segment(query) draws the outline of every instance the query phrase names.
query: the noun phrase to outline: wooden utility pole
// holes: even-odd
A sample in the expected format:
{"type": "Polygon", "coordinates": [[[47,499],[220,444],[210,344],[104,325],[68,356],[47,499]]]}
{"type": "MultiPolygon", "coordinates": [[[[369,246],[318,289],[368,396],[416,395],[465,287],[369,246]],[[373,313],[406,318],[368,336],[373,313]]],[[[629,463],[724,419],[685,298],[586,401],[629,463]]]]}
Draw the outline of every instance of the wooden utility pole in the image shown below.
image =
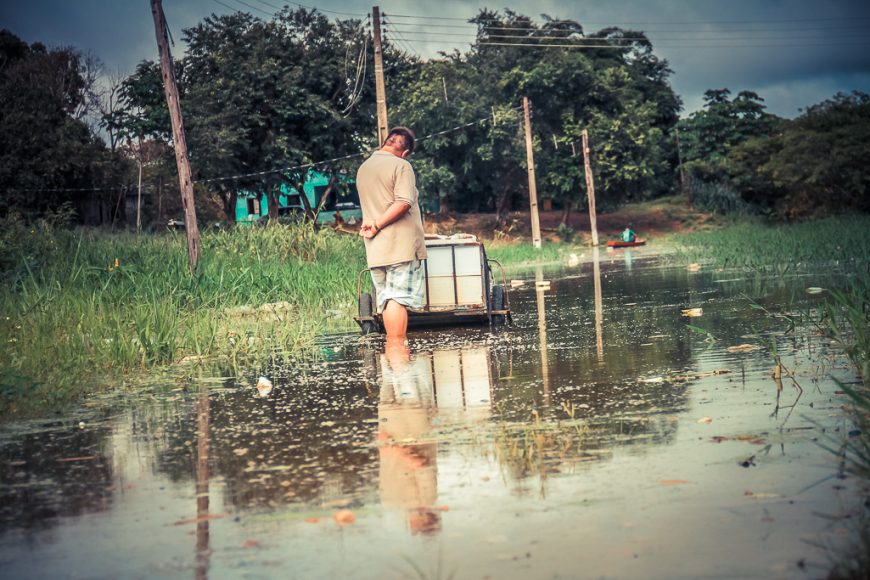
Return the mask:
{"type": "Polygon", "coordinates": [[[382,146],[388,134],[388,123],[386,97],[381,39],[380,16],[380,11],[378,6],[373,6],[372,12],[374,43],[374,60],[376,91],[376,103],[378,138],[378,149],[382,146]]]}
{"type": "Polygon", "coordinates": [[[597,222],[595,202],[595,192],[591,166],[590,157],[590,151],[588,141],[588,132],[584,129],[582,133],[582,145],[584,161],[585,178],[587,187],[587,193],[592,241],[592,245],[597,247],[599,244],[597,228],[597,222]]]}
{"type": "Polygon", "coordinates": [[[192,276],[195,272],[201,245],[195,210],[192,180],[182,116],[174,68],[169,48],[165,17],[160,0],[151,0],[151,4],[161,64],[162,76],[168,108],[170,112],[181,197],[185,215],[185,224],[188,246],[189,269],[192,276]]]}
{"type": "Polygon", "coordinates": [[[692,202],[689,190],[687,190],[681,150],[679,131],[677,127],[675,127],[675,141],[678,157],[679,174],[680,178],[681,193],[689,198],[689,201],[692,202]]]}
{"type": "Polygon", "coordinates": [[[141,232],[141,207],[142,201],[141,197],[142,191],[142,181],[143,163],[142,154],[143,156],[142,147],[142,138],[140,134],[138,145],[138,187],[137,200],[136,223],[137,234],[141,232]]]}
{"type": "Polygon", "coordinates": [[[530,110],[530,104],[527,97],[523,97],[524,120],[525,132],[525,139],[527,154],[527,160],[529,187],[530,211],[532,233],[532,238],[534,247],[540,249],[542,245],[541,240],[541,233],[537,199],[534,158],[533,153],[533,144],[531,131],[530,110]]]}

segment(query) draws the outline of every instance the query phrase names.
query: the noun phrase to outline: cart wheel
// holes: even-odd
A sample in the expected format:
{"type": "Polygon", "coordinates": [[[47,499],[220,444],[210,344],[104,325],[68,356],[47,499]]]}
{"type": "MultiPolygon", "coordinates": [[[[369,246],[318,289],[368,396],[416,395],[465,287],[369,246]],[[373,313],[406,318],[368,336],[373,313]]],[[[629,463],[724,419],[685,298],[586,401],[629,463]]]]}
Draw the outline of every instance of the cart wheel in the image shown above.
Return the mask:
{"type": "MultiPolygon", "coordinates": [[[[505,291],[504,287],[500,285],[492,286],[491,295],[491,310],[505,310],[505,291]]],[[[493,323],[500,325],[505,323],[505,314],[493,314],[492,319],[493,323]]]]}
{"type": "MultiPolygon", "coordinates": [[[[370,317],[373,313],[373,303],[371,294],[367,293],[362,293],[359,298],[359,302],[358,309],[360,317],[370,317]]],[[[361,324],[361,334],[365,335],[377,332],[377,325],[372,321],[363,321],[361,324]]]]}

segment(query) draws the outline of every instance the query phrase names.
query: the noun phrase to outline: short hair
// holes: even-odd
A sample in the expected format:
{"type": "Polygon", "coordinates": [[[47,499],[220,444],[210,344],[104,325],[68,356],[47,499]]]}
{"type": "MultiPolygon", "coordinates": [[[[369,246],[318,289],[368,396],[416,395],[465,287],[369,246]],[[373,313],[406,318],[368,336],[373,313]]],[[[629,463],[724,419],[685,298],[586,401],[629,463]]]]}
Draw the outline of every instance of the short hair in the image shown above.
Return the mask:
{"type": "Polygon", "coordinates": [[[402,137],[404,144],[404,150],[408,150],[409,154],[413,152],[415,145],[416,137],[413,131],[406,127],[398,126],[391,129],[385,139],[385,143],[392,135],[398,135],[402,137]]]}

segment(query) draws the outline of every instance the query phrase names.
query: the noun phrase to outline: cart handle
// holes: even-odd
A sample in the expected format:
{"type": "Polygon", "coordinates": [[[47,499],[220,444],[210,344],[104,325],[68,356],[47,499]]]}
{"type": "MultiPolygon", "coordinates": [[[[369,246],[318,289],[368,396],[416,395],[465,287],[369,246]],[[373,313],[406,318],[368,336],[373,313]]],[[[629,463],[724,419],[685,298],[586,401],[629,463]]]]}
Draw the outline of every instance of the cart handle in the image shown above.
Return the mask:
{"type": "Polygon", "coordinates": [[[357,296],[358,300],[360,299],[361,295],[361,287],[363,275],[364,273],[372,271],[370,270],[372,269],[368,268],[361,271],[360,272],[358,277],[357,296]]]}
{"type": "Polygon", "coordinates": [[[504,288],[504,292],[507,308],[509,312],[511,310],[510,305],[510,301],[505,272],[503,265],[497,260],[491,258],[487,258],[487,263],[491,262],[496,264],[499,268],[501,274],[502,280],[502,284],[504,288]]]}

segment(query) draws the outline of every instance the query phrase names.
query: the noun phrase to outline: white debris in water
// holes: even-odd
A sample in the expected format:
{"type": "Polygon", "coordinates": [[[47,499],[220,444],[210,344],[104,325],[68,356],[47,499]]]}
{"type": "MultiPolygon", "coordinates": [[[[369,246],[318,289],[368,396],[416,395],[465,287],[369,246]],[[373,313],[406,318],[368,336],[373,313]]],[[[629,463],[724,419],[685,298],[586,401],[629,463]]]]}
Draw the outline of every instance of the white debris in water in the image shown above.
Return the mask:
{"type": "Polygon", "coordinates": [[[273,384],[270,380],[265,377],[260,376],[258,380],[256,387],[259,393],[259,397],[264,397],[268,396],[271,392],[273,388],[273,384]]]}

